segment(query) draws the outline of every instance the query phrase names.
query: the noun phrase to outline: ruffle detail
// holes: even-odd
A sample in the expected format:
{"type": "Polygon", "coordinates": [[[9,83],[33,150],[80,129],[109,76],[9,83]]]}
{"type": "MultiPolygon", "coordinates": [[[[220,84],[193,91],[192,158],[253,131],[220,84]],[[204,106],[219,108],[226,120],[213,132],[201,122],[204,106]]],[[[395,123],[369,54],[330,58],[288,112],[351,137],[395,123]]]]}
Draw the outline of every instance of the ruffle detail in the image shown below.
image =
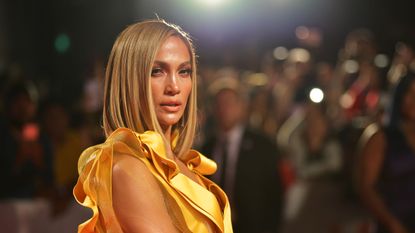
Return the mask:
{"type": "MultiPolygon", "coordinates": [[[[102,161],[108,161],[112,169],[112,157],[114,153],[127,154],[134,156],[152,166],[157,173],[155,177],[163,180],[183,198],[189,205],[212,221],[217,227],[222,232],[228,233],[232,231],[229,202],[224,192],[214,183],[201,175],[208,175],[213,174],[216,170],[216,163],[194,150],[190,150],[184,162],[190,170],[199,175],[205,187],[195,182],[186,176],[179,172],[178,165],[172,160],[167,157],[163,140],[160,134],[152,131],[147,131],[141,134],[136,133],[126,128],[119,128],[110,135],[105,143],[86,149],[82,154],[79,160],[78,169],[80,176],[74,190],[74,195],[77,201],[81,204],[92,209],[93,213],[93,217],[79,226],[80,232],[94,232],[93,228],[99,220],[97,193],[86,181],[93,179],[94,172],[102,161]]],[[[111,170],[104,174],[109,181],[107,186],[111,186],[112,176],[111,170]]]]}

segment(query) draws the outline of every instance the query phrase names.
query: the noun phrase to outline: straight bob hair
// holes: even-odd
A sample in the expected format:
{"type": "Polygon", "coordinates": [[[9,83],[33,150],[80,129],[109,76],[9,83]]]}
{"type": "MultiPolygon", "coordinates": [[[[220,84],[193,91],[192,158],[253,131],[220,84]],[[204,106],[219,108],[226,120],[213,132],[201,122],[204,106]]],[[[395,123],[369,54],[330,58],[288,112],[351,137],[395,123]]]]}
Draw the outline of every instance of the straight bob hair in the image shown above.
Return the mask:
{"type": "Polygon", "coordinates": [[[161,20],[148,20],[131,25],[121,32],[113,46],[106,69],[104,98],[103,109],[103,128],[107,137],[116,129],[122,127],[128,128],[138,133],[142,133],[149,130],[157,132],[161,135],[165,143],[171,143],[172,150],[182,160],[192,146],[196,128],[197,110],[197,87],[195,54],[193,45],[189,36],[179,27],[161,20]],[[192,72],[191,76],[192,82],[192,87],[187,106],[181,119],[172,127],[172,132],[179,134],[175,137],[172,137],[176,143],[168,142],[165,137],[156,115],[151,89],[151,70],[158,50],[165,40],[172,36],[176,36],[182,39],[188,48],[191,58],[192,72]]]}

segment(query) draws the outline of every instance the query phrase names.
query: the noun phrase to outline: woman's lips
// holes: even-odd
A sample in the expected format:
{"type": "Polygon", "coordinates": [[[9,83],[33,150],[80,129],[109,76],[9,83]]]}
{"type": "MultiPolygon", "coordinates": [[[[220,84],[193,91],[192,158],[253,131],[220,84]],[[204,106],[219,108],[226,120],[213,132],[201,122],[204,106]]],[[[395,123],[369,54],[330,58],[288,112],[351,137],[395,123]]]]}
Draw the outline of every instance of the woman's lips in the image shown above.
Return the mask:
{"type": "Polygon", "coordinates": [[[177,102],[163,102],[165,103],[161,103],[160,105],[162,109],[168,112],[176,112],[180,110],[181,108],[181,103],[177,102]]]}

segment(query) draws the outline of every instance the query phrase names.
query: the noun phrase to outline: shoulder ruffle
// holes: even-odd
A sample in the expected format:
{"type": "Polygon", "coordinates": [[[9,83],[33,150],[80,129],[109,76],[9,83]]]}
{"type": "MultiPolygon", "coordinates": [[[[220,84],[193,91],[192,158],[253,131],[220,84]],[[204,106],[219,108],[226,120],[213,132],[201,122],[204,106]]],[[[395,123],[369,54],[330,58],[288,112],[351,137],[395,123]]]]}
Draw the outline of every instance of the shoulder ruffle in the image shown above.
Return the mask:
{"type": "MultiPolygon", "coordinates": [[[[166,175],[170,178],[175,175],[178,170],[177,164],[166,156],[166,154],[163,140],[159,133],[152,131],[147,131],[141,134],[135,132],[126,128],[119,128],[112,133],[104,143],[89,148],[84,151],[79,159],[78,168],[79,173],[88,163],[96,158],[96,151],[117,145],[117,153],[125,153],[137,156],[143,156],[156,162],[160,168],[171,170],[166,175]]],[[[203,175],[211,175],[216,171],[217,167],[215,162],[209,159],[196,150],[190,150],[185,157],[187,161],[183,161],[188,167],[189,169],[194,170],[203,175]]]]}
{"type": "MultiPolygon", "coordinates": [[[[208,190],[199,185],[180,173],[178,166],[175,162],[167,157],[163,140],[160,134],[150,131],[139,134],[127,128],[119,128],[112,133],[104,143],[89,148],[84,151],[80,157],[78,164],[79,179],[77,184],[74,189],[74,195],[79,203],[92,209],[94,213],[93,217],[86,222],[80,225],[80,229],[94,227],[98,219],[97,195],[94,186],[94,182],[98,182],[102,193],[101,185],[105,186],[105,192],[111,193],[112,167],[113,156],[117,154],[127,154],[136,157],[154,168],[156,178],[164,181],[181,195],[186,201],[191,206],[212,220],[223,233],[225,229],[231,228],[230,217],[229,204],[226,196],[220,188],[214,183],[203,177],[203,181],[208,190]]],[[[216,170],[216,163],[194,150],[190,150],[184,162],[190,170],[203,175],[213,174],[216,170]]]]}

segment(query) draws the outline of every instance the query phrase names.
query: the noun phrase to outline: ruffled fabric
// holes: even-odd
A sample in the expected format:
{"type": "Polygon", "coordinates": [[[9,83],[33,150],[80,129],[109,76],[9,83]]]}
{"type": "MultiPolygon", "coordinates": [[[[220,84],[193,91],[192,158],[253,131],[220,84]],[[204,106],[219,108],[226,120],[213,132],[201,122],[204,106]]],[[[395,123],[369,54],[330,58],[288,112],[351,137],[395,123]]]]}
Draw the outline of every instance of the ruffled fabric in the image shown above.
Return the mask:
{"type": "Polygon", "coordinates": [[[173,199],[175,208],[172,214],[181,216],[179,221],[175,223],[178,228],[191,232],[214,232],[231,233],[232,229],[229,202],[224,192],[214,183],[203,176],[213,174],[216,170],[216,163],[194,150],[190,150],[184,162],[189,169],[199,176],[204,185],[195,182],[180,172],[178,166],[174,161],[167,158],[162,138],[158,133],[151,131],[139,134],[125,128],[120,128],[113,132],[104,143],[86,149],[80,157],[78,164],[79,179],[74,189],[74,196],[80,204],[91,209],[93,213],[91,218],[79,226],[78,232],[82,233],[97,232],[122,232],[112,206],[112,176],[113,156],[120,154],[127,154],[135,157],[144,163],[163,187],[169,196],[165,199],[173,199]],[[214,226],[212,230],[209,226],[214,226]]]}

